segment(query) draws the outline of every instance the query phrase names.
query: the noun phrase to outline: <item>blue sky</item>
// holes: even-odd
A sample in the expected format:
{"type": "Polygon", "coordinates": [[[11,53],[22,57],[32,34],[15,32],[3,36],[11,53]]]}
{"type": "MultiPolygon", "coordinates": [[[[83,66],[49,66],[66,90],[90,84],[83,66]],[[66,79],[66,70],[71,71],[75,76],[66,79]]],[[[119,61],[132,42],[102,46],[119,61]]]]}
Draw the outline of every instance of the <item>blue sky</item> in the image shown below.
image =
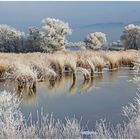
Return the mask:
{"type": "Polygon", "coordinates": [[[1,0],[0,5],[0,23],[3,24],[8,24],[17,28],[21,30],[28,30],[29,25],[30,26],[35,26],[40,27],[41,25],[41,21],[43,18],[50,17],[58,18],[65,21],[69,22],[70,26],[73,28],[80,26],[97,23],[114,22],[126,22],[124,23],[140,20],[140,2],[104,2],[97,2],[93,1],[87,2],[86,1],[80,2],[67,2],[69,1],[63,2],[65,1],[59,2],[32,2],[34,1],[26,2],[16,2],[18,1],[12,2],[2,2],[1,0]]]}

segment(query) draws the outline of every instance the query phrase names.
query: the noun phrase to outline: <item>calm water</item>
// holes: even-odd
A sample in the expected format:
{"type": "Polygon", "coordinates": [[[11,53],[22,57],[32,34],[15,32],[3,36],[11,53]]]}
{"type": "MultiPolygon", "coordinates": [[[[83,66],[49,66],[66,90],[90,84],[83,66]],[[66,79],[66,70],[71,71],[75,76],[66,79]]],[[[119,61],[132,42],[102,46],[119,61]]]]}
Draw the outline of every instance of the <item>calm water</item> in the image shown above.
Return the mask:
{"type": "MultiPolygon", "coordinates": [[[[82,116],[82,125],[87,125],[90,130],[94,127],[95,121],[101,119],[105,119],[113,124],[120,122],[124,119],[121,115],[122,106],[126,106],[129,102],[133,101],[133,97],[135,97],[136,89],[137,86],[132,82],[128,81],[134,77],[133,71],[127,69],[121,68],[117,71],[110,72],[108,71],[104,71],[103,75],[96,74],[93,81],[88,82],[84,82],[83,77],[79,75],[75,81],[72,80],[71,76],[67,75],[60,80],[55,82],[49,83],[51,82],[46,82],[38,83],[37,89],[37,93],[29,93],[25,92],[23,96],[23,100],[21,106],[21,110],[27,118],[31,111],[33,115],[33,120],[36,120],[36,113],[37,109],[40,113],[41,107],[42,107],[45,113],[51,114],[53,111],[53,116],[62,120],[67,116],[70,118],[75,116],[75,117],[80,120],[82,116]]],[[[15,83],[9,83],[11,84],[0,82],[0,89],[2,90],[4,89],[12,91],[15,83]]]]}

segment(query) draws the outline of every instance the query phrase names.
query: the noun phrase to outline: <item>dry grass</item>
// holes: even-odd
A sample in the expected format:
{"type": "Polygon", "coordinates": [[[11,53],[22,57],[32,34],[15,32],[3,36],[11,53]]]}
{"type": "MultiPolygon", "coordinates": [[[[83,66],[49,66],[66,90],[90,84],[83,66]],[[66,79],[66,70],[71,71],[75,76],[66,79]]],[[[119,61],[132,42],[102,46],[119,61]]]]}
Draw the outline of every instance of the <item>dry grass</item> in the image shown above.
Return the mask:
{"type": "Polygon", "coordinates": [[[36,86],[37,74],[28,67],[29,66],[23,65],[19,63],[17,67],[16,72],[13,74],[15,74],[14,77],[15,79],[13,80],[15,80],[17,84],[17,88],[20,89],[20,88],[24,88],[29,87],[27,88],[32,89],[36,88],[36,86]]]}
{"type": "Polygon", "coordinates": [[[77,67],[77,72],[83,74],[84,78],[84,80],[90,80],[90,74],[87,69],[81,67],[77,67]]]}
{"type": "Polygon", "coordinates": [[[102,73],[104,68],[107,67],[111,70],[114,69],[118,69],[118,67],[123,66],[133,66],[133,62],[137,61],[135,55],[139,52],[134,50],[133,50],[130,50],[126,51],[75,51],[77,52],[71,51],[62,51],[51,53],[28,53],[24,54],[20,53],[21,54],[7,53],[0,53],[0,77],[2,78],[15,80],[18,88],[28,87],[33,89],[35,85],[36,87],[36,82],[39,81],[43,81],[47,80],[52,81],[56,80],[59,81],[64,75],[64,73],[72,73],[73,77],[73,81],[75,81],[76,77],[76,73],[79,72],[83,74],[84,78],[84,80],[89,80],[93,78],[95,72],[102,73]]]}
{"type": "Polygon", "coordinates": [[[0,77],[2,78],[3,77],[5,72],[7,71],[9,64],[10,63],[6,60],[2,59],[0,59],[0,77]]]}

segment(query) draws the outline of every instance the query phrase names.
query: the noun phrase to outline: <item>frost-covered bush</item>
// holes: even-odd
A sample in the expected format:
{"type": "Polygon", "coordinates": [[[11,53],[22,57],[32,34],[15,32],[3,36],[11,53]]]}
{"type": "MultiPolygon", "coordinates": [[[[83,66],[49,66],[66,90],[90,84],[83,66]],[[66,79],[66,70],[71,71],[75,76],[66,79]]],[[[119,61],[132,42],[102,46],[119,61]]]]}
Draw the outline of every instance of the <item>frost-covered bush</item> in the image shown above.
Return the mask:
{"type": "Polygon", "coordinates": [[[21,51],[23,45],[24,37],[24,33],[16,30],[16,29],[13,28],[7,25],[2,25],[1,23],[0,28],[0,51],[5,52],[17,52],[21,51]]]}
{"type": "Polygon", "coordinates": [[[72,119],[65,119],[65,123],[60,122],[62,121],[56,120],[53,117],[53,116],[44,115],[42,110],[41,114],[37,113],[38,117],[39,118],[41,118],[35,122],[32,121],[32,115],[29,116],[28,121],[27,121],[22,113],[19,108],[20,102],[17,98],[16,95],[14,95],[8,92],[4,91],[0,93],[0,138],[8,139],[8,138],[12,139],[27,138],[25,139],[32,138],[36,139],[39,138],[43,138],[41,139],[48,138],[56,138],[54,139],[62,138],[60,139],[69,138],[79,138],[81,137],[80,132],[81,131],[79,122],[74,118],[72,119]]]}
{"type": "Polygon", "coordinates": [[[85,44],[84,42],[80,41],[78,42],[69,42],[66,44],[66,48],[71,49],[72,48],[76,48],[80,50],[85,50],[86,49],[85,44]]]}
{"type": "Polygon", "coordinates": [[[21,133],[20,130],[22,130],[23,125],[23,121],[24,119],[22,114],[20,110],[19,109],[19,102],[13,95],[8,92],[4,91],[0,93],[0,138],[12,138],[10,139],[15,138],[20,138],[21,133]]]}
{"type": "Polygon", "coordinates": [[[140,26],[132,24],[129,25],[124,28],[123,35],[121,36],[121,40],[124,45],[126,49],[139,49],[140,43],[140,26]]]}
{"type": "Polygon", "coordinates": [[[94,32],[96,33],[91,33],[86,36],[88,37],[86,37],[84,42],[85,42],[87,50],[88,49],[100,49],[102,46],[103,45],[107,42],[106,37],[106,35],[104,33],[100,32],[94,32]]]}

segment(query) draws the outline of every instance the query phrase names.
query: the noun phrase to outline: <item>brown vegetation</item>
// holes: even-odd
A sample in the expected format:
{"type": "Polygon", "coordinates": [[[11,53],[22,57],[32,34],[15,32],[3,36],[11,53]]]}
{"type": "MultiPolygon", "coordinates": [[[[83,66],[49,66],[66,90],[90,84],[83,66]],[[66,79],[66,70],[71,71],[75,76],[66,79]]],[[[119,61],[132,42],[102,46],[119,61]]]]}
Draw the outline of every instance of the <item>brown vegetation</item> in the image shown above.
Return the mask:
{"type": "Polygon", "coordinates": [[[58,79],[58,81],[60,80],[63,75],[64,77],[64,73],[71,73],[74,81],[76,78],[76,73],[82,73],[84,77],[84,80],[90,80],[94,77],[94,73],[102,73],[105,67],[111,70],[116,69],[117,69],[121,66],[133,66],[133,62],[137,61],[135,56],[139,52],[135,50],[129,50],[127,51],[62,51],[51,53],[28,53],[24,54],[4,53],[0,53],[0,77],[2,78],[15,80],[18,88],[23,88],[28,86],[31,89],[35,88],[37,81],[43,81],[47,80],[51,81],[58,79]]]}

